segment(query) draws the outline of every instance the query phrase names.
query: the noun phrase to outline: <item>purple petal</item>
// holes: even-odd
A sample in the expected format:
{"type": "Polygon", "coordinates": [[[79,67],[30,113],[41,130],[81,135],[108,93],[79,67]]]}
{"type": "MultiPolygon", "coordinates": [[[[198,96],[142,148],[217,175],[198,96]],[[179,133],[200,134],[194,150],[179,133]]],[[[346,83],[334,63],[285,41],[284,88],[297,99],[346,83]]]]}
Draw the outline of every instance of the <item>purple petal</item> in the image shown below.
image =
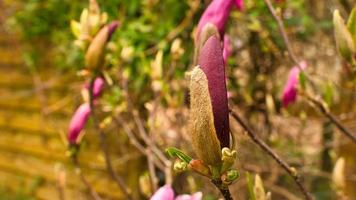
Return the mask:
{"type": "Polygon", "coordinates": [[[237,8],[237,9],[242,10],[243,8],[243,0],[235,0],[235,4],[237,8]]]}
{"type": "MultiPolygon", "coordinates": [[[[295,102],[297,97],[298,75],[299,77],[300,69],[299,70],[298,66],[295,66],[290,70],[289,75],[286,84],[283,91],[282,100],[283,106],[286,107],[291,103],[295,102]]],[[[304,61],[300,63],[301,68],[304,69],[307,67],[307,63],[304,61]]]]}
{"type": "Polygon", "coordinates": [[[98,78],[96,78],[94,82],[93,89],[93,95],[94,99],[100,96],[104,88],[105,84],[104,80],[100,77],[98,78]]]}
{"type": "Polygon", "coordinates": [[[213,0],[207,8],[202,15],[198,24],[197,31],[197,37],[199,37],[199,35],[203,27],[209,22],[215,25],[218,29],[221,35],[221,37],[224,33],[225,25],[228,19],[230,11],[234,4],[235,2],[238,6],[239,5],[237,0],[213,0]]]}
{"type": "Polygon", "coordinates": [[[223,53],[223,57],[225,65],[226,65],[228,57],[231,55],[230,39],[228,35],[226,34],[225,33],[224,40],[223,53]]]}
{"type": "Polygon", "coordinates": [[[80,133],[84,127],[90,115],[91,111],[90,107],[88,103],[84,103],[86,104],[82,104],[76,111],[72,117],[71,121],[70,122],[68,134],[68,139],[69,143],[74,144],[77,142],[77,139],[80,133]]]}
{"type": "Polygon", "coordinates": [[[111,22],[108,26],[108,41],[109,41],[113,33],[116,29],[117,28],[119,23],[117,22],[119,21],[115,21],[111,22]]]}
{"type": "Polygon", "coordinates": [[[207,77],[210,96],[211,97],[214,119],[214,123],[217,136],[221,144],[221,148],[225,147],[229,147],[229,125],[227,92],[225,78],[225,70],[224,65],[223,54],[220,42],[216,36],[211,36],[206,42],[202,48],[201,52],[199,56],[199,65],[207,77]]]}
{"type": "Polygon", "coordinates": [[[163,186],[157,190],[151,198],[150,200],[174,200],[174,192],[171,186],[167,185],[166,185],[164,186],[163,186]]]}
{"type": "Polygon", "coordinates": [[[191,195],[186,194],[180,195],[175,198],[175,200],[201,200],[203,195],[202,194],[201,192],[197,192],[191,195]]]}

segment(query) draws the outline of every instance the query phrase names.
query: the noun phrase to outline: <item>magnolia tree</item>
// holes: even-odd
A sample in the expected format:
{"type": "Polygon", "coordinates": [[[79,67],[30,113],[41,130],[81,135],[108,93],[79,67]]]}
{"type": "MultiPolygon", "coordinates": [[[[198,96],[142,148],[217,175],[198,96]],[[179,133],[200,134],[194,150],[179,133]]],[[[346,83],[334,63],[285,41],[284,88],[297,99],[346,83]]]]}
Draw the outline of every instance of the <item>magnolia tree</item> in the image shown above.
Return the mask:
{"type": "MultiPolygon", "coordinates": [[[[76,38],[75,43],[85,54],[85,69],[80,72],[87,81],[82,88],[83,103],[77,108],[70,122],[67,136],[70,154],[74,165],[80,170],[78,159],[84,129],[87,122],[91,118],[100,141],[100,146],[103,152],[108,173],[112,179],[118,186],[127,199],[134,199],[134,190],[129,188],[113,166],[109,155],[108,146],[102,123],[116,123],[127,135],[131,144],[147,157],[149,177],[141,181],[141,191],[145,191],[146,197],[155,200],[180,200],[185,199],[198,200],[203,199],[204,194],[200,191],[190,194],[174,194],[173,183],[177,175],[184,171],[189,171],[200,175],[217,188],[224,199],[239,199],[238,194],[232,194],[231,189],[235,187],[234,183],[239,182],[239,171],[235,163],[238,156],[236,136],[245,132],[255,144],[263,150],[266,156],[270,156],[294,181],[305,199],[314,199],[313,195],[305,185],[303,179],[304,174],[300,173],[297,167],[293,167],[276,153],[246,119],[243,118],[239,108],[229,101],[230,92],[227,88],[228,75],[229,59],[233,54],[231,45],[234,41],[225,30],[232,11],[243,12],[244,8],[243,0],[212,0],[202,14],[194,32],[194,44],[195,48],[190,70],[186,73],[189,78],[186,89],[189,90],[189,119],[185,118],[190,143],[178,147],[165,145],[163,148],[151,135],[157,125],[153,123],[159,109],[159,101],[163,99],[170,101],[164,88],[175,81],[163,76],[162,67],[163,52],[158,49],[155,59],[152,63],[152,71],[150,75],[152,82],[153,103],[144,104],[145,108],[150,111],[145,119],[138,111],[141,105],[131,99],[127,81],[128,77],[127,72],[122,72],[117,81],[113,81],[109,72],[112,68],[108,67],[108,45],[116,29],[120,29],[121,21],[108,22],[108,17],[105,12],[101,12],[98,3],[94,0],[89,0],[89,9],[84,9],[78,21],[71,21],[71,28],[76,38]],[[116,86],[125,92],[125,97],[122,101],[126,106],[122,109],[117,108],[105,113],[107,120],[102,120],[98,114],[101,104],[100,96],[108,89],[116,86]],[[240,125],[242,131],[238,132],[230,127],[231,121],[240,125]],[[126,120],[132,121],[138,129],[133,129],[126,120]],[[191,145],[194,152],[184,148],[191,145]],[[157,173],[164,174],[163,179],[157,173]]],[[[308,72],[308,68],[313,68],[306,59],[298,59],[291,45],[281,16],[269,0],[263,1],[276,23],[290,58],[295,65],[291,68],[282,92],[280,101],[285,109],[297,103],[297,97],[306,101],[340,130],[354,146],[356,142],[356,135],[346,128],[331,112],[332,101],[328,101],[318,89],[320,82],[315,82],[313,75],[308,72]]],[[[336,9],[333,21],[337,48],[345,63],[353,84],[355,84],[356,60],[356,9],[353,9],[346,24],[336,9]]],[[[254,179],[247,173],[247,187],[251,199],[261,200],[272,199],[271,192],[266,192],[261,178],[257,173],[254,179]]],[[[347,198],[347,194],[343,192],[345,185],[345,158],[338,158],[332,177],[340,198],[347,198]]],[[[177,39],[172,42],[171,53],[172,63],[176,62],[184,52],[181,46],[181,41],[177,39]]],[[[84,174],[80,173],[83,182],[94,199],[101,199],[84,174]]],[[[130,60],[131,50],[127,48],[120,53],[123,60],[130,60]]]]}

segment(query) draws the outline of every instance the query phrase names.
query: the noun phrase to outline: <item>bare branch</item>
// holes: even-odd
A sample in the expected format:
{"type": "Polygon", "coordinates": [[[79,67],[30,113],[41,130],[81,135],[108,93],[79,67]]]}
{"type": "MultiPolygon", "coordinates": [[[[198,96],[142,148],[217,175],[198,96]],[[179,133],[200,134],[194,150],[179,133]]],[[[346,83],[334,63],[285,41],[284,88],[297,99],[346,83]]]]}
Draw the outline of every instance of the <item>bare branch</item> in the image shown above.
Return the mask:
{"type": "Polygon", "coordinates": [[[263,140],[259,138],[257,134],[242,120],[238,114],[231,109],[229,109],[230,113],[235,120],[240,124],[247,133],[250,138],[263,150],[268,154],[292,177],[307,200],[311,200],[313,199],[311,195],[304,186],[302,182],[301,177],[296,170],[296,169],[290,166],[275,153],[263,140]]]}

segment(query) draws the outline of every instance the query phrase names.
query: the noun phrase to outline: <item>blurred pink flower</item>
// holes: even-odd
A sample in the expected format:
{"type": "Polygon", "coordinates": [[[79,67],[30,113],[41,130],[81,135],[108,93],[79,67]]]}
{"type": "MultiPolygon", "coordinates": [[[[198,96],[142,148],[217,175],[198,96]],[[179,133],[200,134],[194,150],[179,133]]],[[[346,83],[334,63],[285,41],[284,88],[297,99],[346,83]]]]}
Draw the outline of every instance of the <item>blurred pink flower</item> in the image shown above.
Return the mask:
{"type": "Polygon", "coordinates": [[[175,200],[201,200],[203,195],[202,196],[202,192],[197,192],[191,195],[186,194],[180,195],[175,198],[175,200]]]}
{"type": "Polygon", "coordinates": [[[229,36],[226,33],[224,37],[223,50],[223,57],[225,65],[226,65],[228,57],[231,55],[231,51],[230,40],[229,36]]]}
{"type": "Polygon", "coordinates": [[[68,140],[70,144],[74,144],[77,143],[77,140],[80,133],[84,127],[90,115],[91,111],[90,106],[88,103],[83,103],[85,104],[80,105],[72,117],[70,123],[68,133],[68,140]]]}
{"type": "Polygon", "coordinates": [[[205,25],[209,22],[215,25],[219,31],[221,36],[224,34],[225,25],[228,19],[231,10],[234,5],[239,9],[241,10],[242,8],[243,1],[241,0],[213,0],[207,8],[202,15],[198,24],[197,33],[196,37],[198,37],[201,31],[205,25]]]}
{"type": "Polygon", "coordinates": [[[168,185],[164,185],[166,186],[163,186],[157,190],[151,198],[150,200],[174,200],[174,192],[172,187],[168,185]]]}
{"type": "MultiPolygon", "coordinates": [[[[297,97],[297,93],[298,79],[300,71],[301,70],[297,67],[299,66],[295,66],[290,70],[289,75],[286,84],[283,91],[282,100],[283,106],[286,107],[291,103],[295,102],[297,97]]],[[[307,67],[307,63],[304,61],[303,60],[300,64],[300,65],[303,70],[307,67]]]]}
{"type": "Polygon", "coordinates": [[[174,192],[172,187],[168,185],[165,185],[158,189],[153,195],[150,200],[201,200],[202,198],[202,193],[200,192],[195,193],[191,195],[186,194],[180,195],[175,198],[174,197],[174,192]]]}
{"type": "MultiPolygon", "coordinates": [[[[94,100],[101,95],[102,92],[105,86],[105,82],[103,78],[99,77],[95,79],[93,87],[93,96],[94,100]]],[[[89,90],[89,85],[91,84],[86,83],[84,86],[85,89],[88,90],[89,90]]]]}
{"type": "Polygon", "coordinates": [[[103,79],[104,78],[99,77],[95,79],[93,87],[93,95],[94,99],[98,97],[99,97],[103,90],[105,85],[105,83],[103,79]]]}

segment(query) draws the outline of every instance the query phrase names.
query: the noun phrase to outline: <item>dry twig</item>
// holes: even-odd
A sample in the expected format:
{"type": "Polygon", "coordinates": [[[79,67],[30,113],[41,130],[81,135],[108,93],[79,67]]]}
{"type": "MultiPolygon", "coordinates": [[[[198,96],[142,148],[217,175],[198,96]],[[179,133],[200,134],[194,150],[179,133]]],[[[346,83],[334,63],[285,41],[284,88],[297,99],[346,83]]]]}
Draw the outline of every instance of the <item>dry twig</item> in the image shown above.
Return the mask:
{"type": "Polygon", "coordinates": [[[244,122],[238,114],[231,109],[230,108],[230,113],[235,120],[240,124],[247,133],[250,138],[263,150],[268,154],[292,177],[307,200],[311,200],[313,199],[311,195],[304,186],[302,182],[301,177],[296,170],[296,169],[292,167],[278,156],[264,141],[260,139],[256,133],[244,122]]]}

